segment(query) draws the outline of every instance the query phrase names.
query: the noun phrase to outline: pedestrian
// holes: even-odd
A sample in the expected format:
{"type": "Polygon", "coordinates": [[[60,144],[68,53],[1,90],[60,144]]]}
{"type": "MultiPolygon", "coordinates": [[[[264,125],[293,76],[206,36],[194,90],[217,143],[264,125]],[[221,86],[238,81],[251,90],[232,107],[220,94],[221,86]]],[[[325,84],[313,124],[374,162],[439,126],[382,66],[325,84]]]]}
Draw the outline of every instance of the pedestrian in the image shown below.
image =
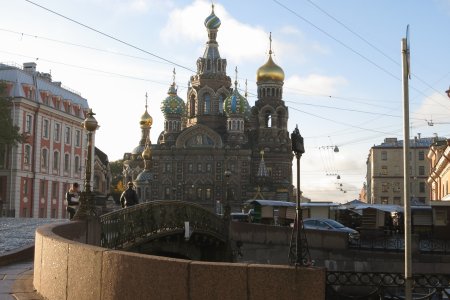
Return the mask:
{"type": "Polygon", "coordinates": [[[76,212],[76,208],[79,204],[79,184],[76,182],[74,182],[69,190],[65,195],[66,199],[66,204],[67,208],[66,209],[69,214],[69,219],[72,220],[76,212]]]}
{"type": "Polygon", "coordinates": [[[136,192],[133,188],[133,184],[132,182],[128,182],[128,188],[122,194],[120,198],[120,200],[122,208],[124,208],[132,206],[139,203],[138,198],[138,196],[136,192]]]}

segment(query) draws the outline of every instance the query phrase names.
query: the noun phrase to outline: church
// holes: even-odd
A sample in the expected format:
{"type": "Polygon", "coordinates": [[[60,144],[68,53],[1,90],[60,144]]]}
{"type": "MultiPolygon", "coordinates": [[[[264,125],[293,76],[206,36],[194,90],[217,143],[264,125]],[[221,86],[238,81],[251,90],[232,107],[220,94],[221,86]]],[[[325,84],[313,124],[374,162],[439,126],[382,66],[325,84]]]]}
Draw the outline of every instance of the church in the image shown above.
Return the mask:
{"type": "Polygon", "coordinates": [[[238,89],[237,68],[234,83],[227,73],[227,60],[220,56],[217,38],[221,21],[215,14],[213,5],[211,13],[204,21],[207,33],[207,42],[203,56],[196,59],[197,72],[190,77],[186,100],[182,99],[177,93],[175,75],[168,91],[168,95],[161,103],[161,110],[164,116],[164,128],[154,145],[150,140],[150,132],[153,120],[148,111],[146,102],[145,111],[140,120],[141,138],[138,146],[129,153],[124,153],[124,181],[134,181],[141,202],[160,200],[178,200],[194,202],[216,213],[222,213],[226,203],[231,206],[232,211],[239,211],[245,201],[253,198],[289,201],[292,197],[292,158],[291,142],[287,128],[288,118],[288,109],[282,99],[283,94],[284,70],[272,60],[271,38],[268,60],[256,71],[257,85],[257,99],[254,106],[250,106],[247,100],[247,91],[242,96],[238,89]]]}

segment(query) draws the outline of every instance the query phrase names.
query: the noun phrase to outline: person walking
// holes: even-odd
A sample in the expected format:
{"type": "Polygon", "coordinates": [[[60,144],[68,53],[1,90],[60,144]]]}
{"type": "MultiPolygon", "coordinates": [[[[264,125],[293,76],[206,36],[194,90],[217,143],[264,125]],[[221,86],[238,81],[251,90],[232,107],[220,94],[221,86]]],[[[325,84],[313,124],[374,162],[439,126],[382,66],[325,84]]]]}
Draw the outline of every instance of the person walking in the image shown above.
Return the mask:
{"type": "Polygon", "coordinates": [[[136,192],[133,188],[133,184],[132,182],[128,182],[128,188],[122,194],[120,198],[120,202],[123,209],[124,208],[129,207],[139,203],[138,196],[136,192]]]}
{"type": "Polygon", "coordinates": [[[66,209],[69,214],[69,219],[72,220],[76,212],[76,208],[79,204],[79,185],[76,181],[75,183],[73,183],[71,187],[65,196],[66,198],[66,203],[67,207],[66,209]]]}

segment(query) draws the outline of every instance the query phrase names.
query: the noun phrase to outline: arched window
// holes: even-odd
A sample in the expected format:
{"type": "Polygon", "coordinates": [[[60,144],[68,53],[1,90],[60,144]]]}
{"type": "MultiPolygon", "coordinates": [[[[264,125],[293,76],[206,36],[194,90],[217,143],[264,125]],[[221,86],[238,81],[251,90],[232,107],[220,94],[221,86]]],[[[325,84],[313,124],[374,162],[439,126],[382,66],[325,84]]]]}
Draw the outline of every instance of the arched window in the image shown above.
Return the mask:
{"type": "Polygon", "coordinates": [[[80,171],[81,168],[80,167],[80,158],[79,156],[75,156],[75,173],[80,173],[81,169],[80,171]]]}
{"type": "Polygon", "coordinates": [[[31,164],[31,146],[29,145],[25,145],[24,156],[24,164],[31,164]]]}
{"type": "Polygon", "coordinates": [[[195,95],[192,95],[190,101],[190,115],[191,117],[195,116],[196,112],[195,111],[195,95]]]}
{"type": "Polygon", "coordinates": [[[68,153],[66,153],[64,157],[64,171],[67,171],[65,172],[69,171],[70,167],[70,157],[68,153]]]}
{"type": "Polygon", "coordinates": [[[282,129],[283,128],[285,127],[283,126],[284,120],[284,113],[282,111],[278,111],[277,121],[278,121],[277,127],[282,129]]]}
{"type": "Polygon", "coordinates": [[[58,151],[54,151],[53,156],[53,169],[57,170],[59,167],[59,153],[58,151]]]}
{"type": "Polygon", "coordinates": [[[208,58],[207,63],[207,70],[210,70],[211,68],[211,62],[208,58]]]}
{"type": "Polygon", "coordinates": [[[265,114],[265,127],[267,128],[271,128],[272,126],[272,117],[270,111],[267,111],[265,114]]]}
{"type": "Polygon", "coordinates": [[[48,167],[48,150],[44,148],[43,150],[42,148],[42,156],[41,167],[45,169],[48,167]]]}
{"type": "Polygon", "coordinates": [[[204,97],[204,114],[210,114],[211,101],[210,96],[209,94],[205,94],[204,97]]]}
{"type": "Polygon", "coordinates": [[[223,113],[223,105],[224,97],[221,93],[219,96],[219,113],[223,113]]]}

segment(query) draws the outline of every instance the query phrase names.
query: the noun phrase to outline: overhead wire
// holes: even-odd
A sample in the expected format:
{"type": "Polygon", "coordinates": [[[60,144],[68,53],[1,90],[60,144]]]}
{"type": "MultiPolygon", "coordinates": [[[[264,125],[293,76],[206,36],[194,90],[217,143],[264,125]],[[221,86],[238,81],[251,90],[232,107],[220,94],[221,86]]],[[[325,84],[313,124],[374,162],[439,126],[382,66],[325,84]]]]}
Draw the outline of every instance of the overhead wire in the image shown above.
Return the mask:
{"type": "MultiPolygon", "coordinates": [[[[399,81],[402,81],[399,77],[378,64],[363,54],[349,46],[334,36],[307,19],[294,10],[285,5],[277,0],[271,0],[281,7],[288,11],[298,18],[302,20],[342,46],[356,55],[360,57],[380,70],[391,77],[399,81]]],[[[431,88],[441,94],[442,92],[437,90],[415,74],[414,75],[417,79],[430,88],[431,88]]],[[[411,85],[410,84],[410,88],[414,90],[423,96],[428,97],[424,92],[411,85]]],[[[445,108],[450,110],[450,108],[446,107],[441,103],[435,100],[431,99],[435,103],[445,108]]]]}
{"type": "Polygon", "coordinates": [[[173,65],[192,72],[196,72],[190,68],[163,57],[159,55],[153,53],[142,48],[120,39],[109,34],[94,28],[81,22],[57,12],[44,6],[30,0],[23,0],[40,8],[74,23],[92,31],[104,36],[108,38],[130,47],[147,54],[173,65]]]}

